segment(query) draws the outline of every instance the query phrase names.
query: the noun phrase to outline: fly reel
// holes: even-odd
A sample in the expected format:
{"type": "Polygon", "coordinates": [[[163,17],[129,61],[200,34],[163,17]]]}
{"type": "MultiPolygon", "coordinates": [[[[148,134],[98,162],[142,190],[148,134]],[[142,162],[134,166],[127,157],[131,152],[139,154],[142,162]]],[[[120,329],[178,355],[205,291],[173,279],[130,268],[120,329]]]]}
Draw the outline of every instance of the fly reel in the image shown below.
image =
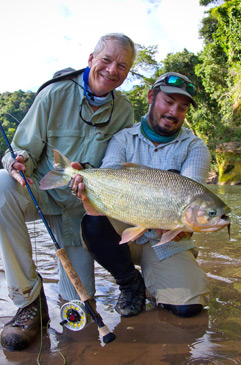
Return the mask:
{"type": "Polygon", "coordinates": [[[64,304],[61,308],[61,316],[62,322],[59,324],[63,325],[69,329],[73,331],[78,331],[83,329],[87,323],[89,319],[89,315],[88,315],[84,305],[80,300],[74,300],[72,301],[64,304]]]}

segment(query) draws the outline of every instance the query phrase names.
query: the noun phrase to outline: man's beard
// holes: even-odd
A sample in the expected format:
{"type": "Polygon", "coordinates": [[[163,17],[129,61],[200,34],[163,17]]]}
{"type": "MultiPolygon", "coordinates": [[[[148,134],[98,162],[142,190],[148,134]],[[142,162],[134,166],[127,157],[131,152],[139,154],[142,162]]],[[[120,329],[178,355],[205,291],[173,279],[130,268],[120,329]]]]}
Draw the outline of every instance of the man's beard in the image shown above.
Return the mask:
{"type": "MultiPolygon", "coordinates": [[[[158,134],[162,136],[171,136],[175,134],[179,128],[175,129],[171,131],[167,128],[160,126],[155,122],[153,114],[154,114],[155,100],[154,101],[151,106],[149,113],[149,122],[153,130],[158,134]]],[[[178,120],[174,117],[173,117],[166,115],[162,115],[161,118],[164,118],[174,122],[176,125],[178,122],[178,120]]]]}

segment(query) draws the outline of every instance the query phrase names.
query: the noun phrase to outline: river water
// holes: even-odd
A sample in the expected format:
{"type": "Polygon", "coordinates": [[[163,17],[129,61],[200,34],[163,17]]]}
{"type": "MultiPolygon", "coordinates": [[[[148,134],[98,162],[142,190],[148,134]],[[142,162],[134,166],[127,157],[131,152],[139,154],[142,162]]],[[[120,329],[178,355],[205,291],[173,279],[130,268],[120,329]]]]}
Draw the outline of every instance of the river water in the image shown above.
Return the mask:
{"type": "MultiPolygon", "coordinates": [[[[96,296],[97,310],[110,330],[116,334],[116,340],[105,345],[100,338],[96,324],[90,321],[81,331],[72,331],[60,325],[61,320],[60,309],[63,305],[58,296],[58,273],[55,253],[52,242],[41,221],[29,224],[29,228],[32,239],[33,253],[38,270],[44,278],[44,286],[48,302],[51,320],[49,329],[44,331],[29,349],[21,352],[9,352],[0,348],[0,364],[53,364],[106,364],[166,364],[241,364],[241,358],[241,198],[241,186],[227,186],[209,185],[209,188],[219,195],[232,209],[231,218],[231,236],[230,241],[226,229],[214,233],[194,234],[193,237],[199,249],[198,261],[207,274],[210,281],[210,300],[209,304],[202,313],[195,317],[186,319],[182,319],[162,309],[155,308],[151,302],[146,301],[146,311],[135,317],[129,318],[121,318],[113,309],[119,293],[118,289],[113,279],[104,269],[96,264],[96,296]]],[[[15,313],[16,309],[7,295],[7,291],[3,268],[0,260],[0,331],[4,325],[15,313]]]]}

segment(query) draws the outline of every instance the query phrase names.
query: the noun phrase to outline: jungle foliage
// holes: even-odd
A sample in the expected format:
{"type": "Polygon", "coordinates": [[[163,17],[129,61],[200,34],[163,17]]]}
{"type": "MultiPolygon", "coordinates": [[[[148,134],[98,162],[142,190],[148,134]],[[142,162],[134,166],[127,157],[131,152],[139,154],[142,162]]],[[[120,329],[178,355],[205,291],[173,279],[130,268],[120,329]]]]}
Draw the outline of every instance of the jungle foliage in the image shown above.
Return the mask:
{"type": "MultiPolygon", "coordinates": [[[[19,123],[23,118],[32,104],[34,100],[36,94],[33,92],[24,92],[20,90],[12,93],[8,92],[3,92],[5,93],[0,94],[0,121],[9,140],[11,141],[17,127],[19,123]]],[[[7,148],[6,143],[2,135],[0,137],[0,157],[2,158],[4,152],[7,148]]]]}
{"type": "MultiPolygon", "coordinates": [[[[202,21],[199,33],[204,43],[203,49],[199,54],[195,54],[185,48],[182,52],[169,53],[163,61],[157,62],[158,48],[154,45],[146,47],[141,45],[137,45],[138,52],[136,61],[130,73],[129,80],[136,85],[126,93],[133,105],[135,114],[135,122],[139,121],[148,109],[147,93],[157,77],[166,72],[171,71],[179,72],[188,76],[198,87],[198,92],[196,99],[198,106],[197,110],[191,107],[186,118],[186,126],[205,141],[211,152],[215,164],[215,149],[218,144],[225,142],[241,140],[241,7],[241,0],[200,0],[200,6],[205,6],[205,16],[202,21]]],[[[13,93],[7,92],[0,94],[0,120],[3,125],[7,135],[11,141],[18,123],[16,119],[21,121],[34,100],[35,92],[24,92],[20,90],[13,93]]],[[[6,149],[6,144],[0,135],[0,157],[6,149]]]]}
{"type": "MultiPolygon", "coordinates": [[[[203,139],[208,146],[212,154],[214,164],[215,162],[215,149],[218,144],[225,142],[241,140],[241,0],[200,0],[200,6],[208,6],[199,31],[200,36],[203,40],[204,44],[202,51],[197,55],[185,49],[181,52],[168,54],[162,62],[156,63],[145,57],[148,62],[149,70],[152,65],[152,75],[148,77],[141,77],[145,70],[145,64],[141,64],[138,59],[134,67],[136,78],[139,78],[139,84],[127,93],[135,109],[135,118],[138,122],[141,116],[146,113],[148,106],[146,98],[148,90],[154,82],[157,77],[163,73],[173,71],[185,74],[198,86],[198,93],[195,99],[198,104],[198,109],[190,108],[186,120],[186,125],[197,135],[203,139]]],[[[148,54],[155,58],[157,51],[155,46],[144,49],[141,45],[142,55],[148,54]]]]}

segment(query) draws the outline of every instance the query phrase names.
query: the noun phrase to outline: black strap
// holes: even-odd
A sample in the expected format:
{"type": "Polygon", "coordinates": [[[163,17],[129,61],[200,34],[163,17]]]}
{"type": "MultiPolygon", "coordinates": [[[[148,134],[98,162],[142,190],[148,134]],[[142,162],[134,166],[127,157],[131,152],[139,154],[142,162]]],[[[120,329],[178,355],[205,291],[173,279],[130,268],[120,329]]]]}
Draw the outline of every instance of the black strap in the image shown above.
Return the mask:
{"type": "Polygon", "coordinates": [[[70,79],[77,76],[83,72],[85,68],[79,70],[75,70],[71,68],[67,68],[56,72],[53,77],[53,78],[47,81],[38,88],[37,94],[47,86],[53,83],[64,80],[70,79]]]}

